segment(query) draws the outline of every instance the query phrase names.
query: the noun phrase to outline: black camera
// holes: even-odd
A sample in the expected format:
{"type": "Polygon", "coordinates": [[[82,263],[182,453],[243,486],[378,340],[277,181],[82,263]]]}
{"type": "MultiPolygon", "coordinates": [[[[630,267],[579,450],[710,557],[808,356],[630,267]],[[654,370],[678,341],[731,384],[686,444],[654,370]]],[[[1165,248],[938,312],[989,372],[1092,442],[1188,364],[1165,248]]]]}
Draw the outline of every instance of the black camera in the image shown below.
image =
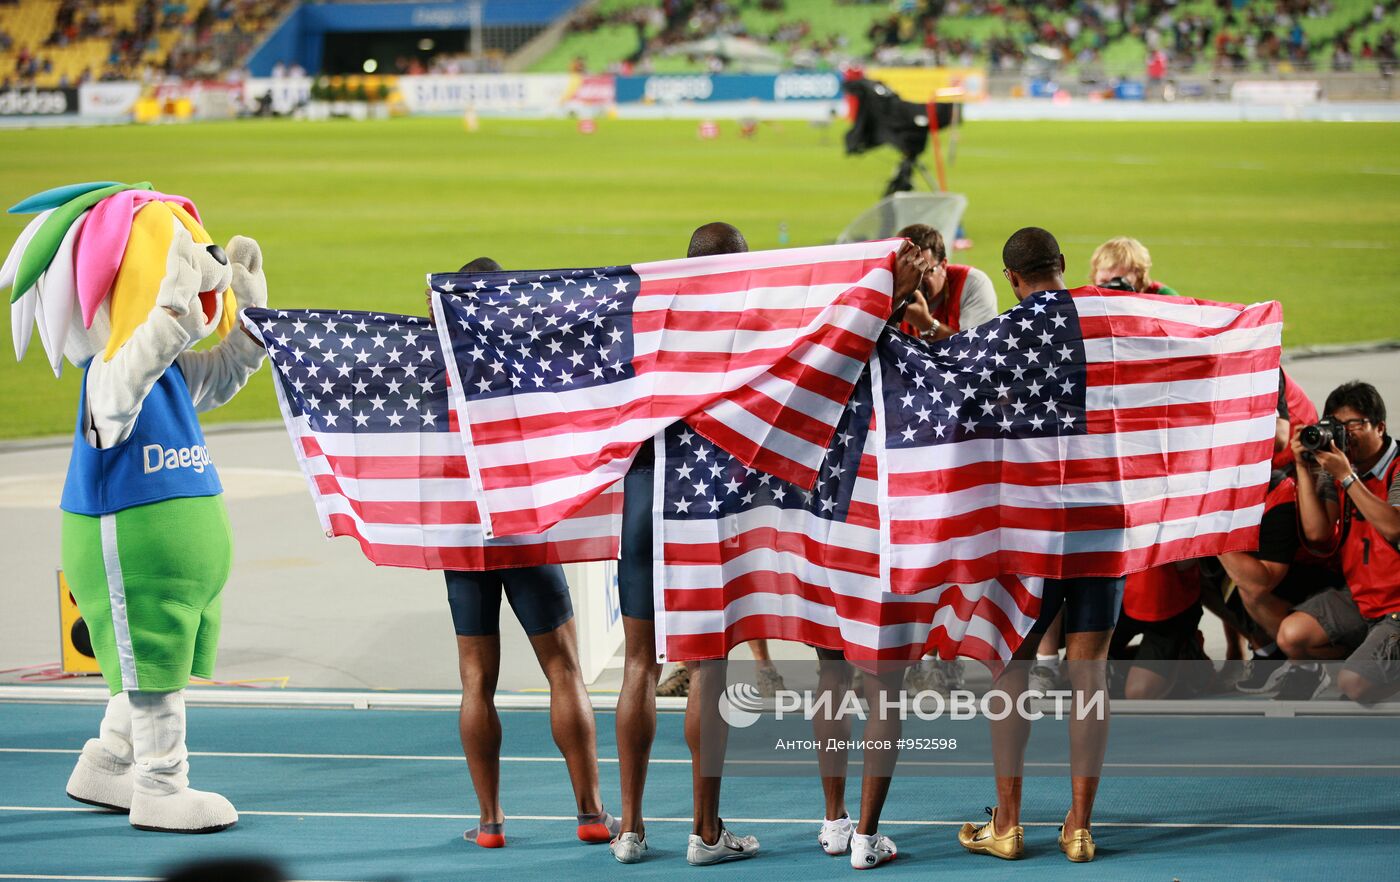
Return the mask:
{"type": "Polygon", "coordinates": [[[1345,455],[1347,451],[1348,434],[1345,425],[1340,421],[1332,417],[1322,418],[1317,424],[1303,427],[1299,434],[1299,441],[1304,450],[1302,455],[1305,460],[1311,462],[1315,461],[1314,451],[1325,449],[1334,444],[1339,452],[1345,455]]]}
{"type": "Polygon", "coordinates": [[[1118,276],[1096,287],[1113,290],[1118,290],[1132,292],[1136,291],[1134,285],[1126,277],[1118,276]]]}

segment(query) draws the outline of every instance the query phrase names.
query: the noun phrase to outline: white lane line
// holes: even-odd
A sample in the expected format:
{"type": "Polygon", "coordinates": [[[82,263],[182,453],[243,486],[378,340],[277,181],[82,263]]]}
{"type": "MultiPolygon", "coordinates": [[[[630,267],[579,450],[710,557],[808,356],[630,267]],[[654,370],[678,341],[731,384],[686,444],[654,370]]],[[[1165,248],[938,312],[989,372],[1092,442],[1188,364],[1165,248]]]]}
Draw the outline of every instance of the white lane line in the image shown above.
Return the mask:
{"type": "MultiPolygon", "coordinates": [[[[1400,764],[1282,763],[1104,762],[1104,768],[1139,769],[1230,769],[1400,771],[1400,764]]],[[[380,761],[465,762],[464,757],[451,755],[409,755],[191,751],[190,757],[380,761]]],[[[901,759],[900,766],[981,768],[993,765],[991,760],[941,761],[901,759]]],[[[811,764],[816,759],[780,760],[753,760],[731,759],[726,761],[728,765],[780,765],[803,766],[811,764]]],[[[78,749],[0,747],[0,753],[29,754],[80,754],[78,749]]],[[[500,762],[560,764],[565,761],[558,756],[540,757],[502,756],[500,762]]],[[[689,765],[691,760],[683,758],[651,758],[650,764],[689,765]]],[[[1071,763],[1027,761],[1023,765],[1040,768],[1067,768],[1071,763]]],[[[615,764],[620,761],[615,757],[599,756],[597,762],[615,764]]]]}
{"type": "MultiPolygon", "coordinates": [[[[1293,823],[1237,823],[1115,822],[1094,820],[1094,826],[1126,828],[1304,830],[1400,831],[1400,824],[1315,824],[1293,823]]],[[[441,813],[277,811],[240,810],[238,814],[250,816],[373,819],[477,820],[477,814],[441,813]]],[[[814,825],[820,822],[811,818],[755,818],[736,817],[727,819],[726,824],[814,825]]],[[[102,809],[82,806],[64,807],[0,806],[0,811],[34,812],[105,813],[102,809]]],[[[881,823],[899,826],[961,826],[962,820],[892,820],[881,817],[881,823]]],[[[577,822],[577,816],[509,815],[509,820],[549,822],[577,822]]],[[[647,817],[647,822],[662,823],[692,824],[694,819],[687,817],[647,817]]],[[[1061,821],[1023,822],[1023,826],[1058,827],[1061,821]]]]}
{"type": "MultiPolygon", "coordinates": [[[[464,757],[459,755],[408,755],[352,754],[288,753],[190,751],[189,757],[338,760],[406,761],[446,762],[465,763],[464,757]]],[[[65,754],[76,755],[81,753],[81,749],[28,748],[0,747],[0,753],[31,754],[65,754]]],[[[539,757],[505,756],[500,758],[500,762],[537,763],[564,763],[563,757],[539,757]]],[[[662,758],[653,758],[648,761],[652,764],[690,764],[690,759],[662,758]]],[[[616,763],[620,761],[615,757],[598,757],[599,763],[616,763]]]]}
{"type": "MultiPolygon", "coordinates": [[[[127,876],[91,875],[21,874],[0,873],[0,880],[68,880],[68,882],[162,882],[163,877],[127,876]]],[[[292,880],[292,882],[327,882],[327,880],[292,880]]]]}

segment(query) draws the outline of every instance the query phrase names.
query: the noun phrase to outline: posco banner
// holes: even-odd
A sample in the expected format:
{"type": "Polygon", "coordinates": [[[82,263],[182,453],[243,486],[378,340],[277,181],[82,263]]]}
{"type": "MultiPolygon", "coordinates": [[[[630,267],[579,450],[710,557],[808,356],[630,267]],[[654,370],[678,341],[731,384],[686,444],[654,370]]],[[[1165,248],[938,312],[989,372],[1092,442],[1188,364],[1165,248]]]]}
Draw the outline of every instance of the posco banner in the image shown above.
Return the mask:
{"type": "Polygon", "coordinates": [[[616,78],[616,99],[618,103],[642,102],[664,104],[687,102],[722,102],[755,100],[765,102],[810,101],[835,101],[841,98],[840,78],[837,74],[828,72],[794,72],[772,75],[715,74],[626,76],[616,78]]]}

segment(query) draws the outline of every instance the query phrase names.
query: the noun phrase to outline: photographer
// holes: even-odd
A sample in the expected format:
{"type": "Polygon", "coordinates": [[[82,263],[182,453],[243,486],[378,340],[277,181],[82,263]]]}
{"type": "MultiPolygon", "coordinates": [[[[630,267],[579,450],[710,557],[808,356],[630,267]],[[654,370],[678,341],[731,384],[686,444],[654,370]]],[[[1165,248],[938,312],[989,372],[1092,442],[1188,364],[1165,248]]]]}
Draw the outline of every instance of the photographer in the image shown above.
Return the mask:
{"type": "MultiPolygon", "coordinates": [[[[1245,694],[1261,694],[1274,691],[1288,670],[1287,657],[1277,646],[1278,628],[1297,606],[1340,582],[1340,575],[1326,568],[1319,557],[1306,549],[1299,537],[1296,481],[1292,475],[1276,470],[1265,501],[1257,549],[1226,552],[1216,558],[1236,588],[1228,600],[1222,599],[1219,613],[1226,622],[1248,635],[1255,648],[1247,676],[1236,682],[1235,689],[1245,694]]],[[[1295,679],[1292,687],[1308,690],[1307,699],[1317,685],[1295,679]]],[[[1281,699],[1295,697],[1283,692],[1281,699]]]]}
{"type": "Polygon", "coordinates": [[[997,315],[996,296],[992,282],[984,272],[973,267],[949,264],[944,239],[938,230],[927,224],[912,224],[899,231],[896,235],[908,239],[920,250],[920,254],[930,267],[924,274],[915,297],[904,313],[903,329],[931,342],[945,339],[958,331],[974,327],[990,320],[997,315]]]}
{"type": "MultiPolygon", "coordinates": [[[[1318,473],[1300,467],[1297,474],[1298,515],[1304,539],[1318,553],[1337,553],[1348,588],[1326,591],[1302,603],[1279,625],[1278,642],[1290,659],[1347,659],[1336,683],[1345,696],[1360,702],[1376,702],[1400,688],[1400,505],[1400,446],[1386,433],[1385,408],[1377,390],[1368,383],[1353,381],[1336,388],[1326,399],[1323,422],[1297,430],[1292,437],[1292,449],[1300,464],[1314,463],[1318,473]]],[[[1328,675],[1314,666],[1298,665],[1286,677],[1317,683],[1314,695],[1326,685],[1328,675]]]]}
{"type": "Polygon", "coordinates": [[[1152,280],[1150,274],[1152,262],[1148,249],[1138,240],[1128,237],[1117,237],[1104,243],[1095,250],[1091,258],[1090,275],[1090,284],[1099,287],[1153,294],[1178,295],[1177,291],[1161,283],[1152,280]]]}

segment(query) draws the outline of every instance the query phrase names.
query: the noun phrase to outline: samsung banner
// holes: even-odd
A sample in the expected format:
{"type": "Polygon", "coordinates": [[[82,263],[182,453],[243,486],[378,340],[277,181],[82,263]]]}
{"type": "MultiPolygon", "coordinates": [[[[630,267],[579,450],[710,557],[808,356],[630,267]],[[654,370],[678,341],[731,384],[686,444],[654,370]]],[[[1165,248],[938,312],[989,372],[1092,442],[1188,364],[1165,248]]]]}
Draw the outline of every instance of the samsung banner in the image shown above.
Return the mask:
{"type": "MultiPolygon", "coordinates": [[[[548,116],[591,107],[605,107],[616,103],[612,76],[582,76],[570,74],[484,74],[480,75],[447,75],[401,76],[392,79],[405,108],[413,114],[457,114],[469,109],[488,114],[493,113],[548,116]]],[[[249,78],[243,84],[244,102],[250,108],[266,95],[270,95],[272,109],[279,114],[288,114],[309,100],[313,81],[309,78],[249,78]]]]}
{"type": "Polygon", "coordinates": [[[561,74],[404,76],[398,78],[400,93],[407,108],[414,113],[459,113],[469,109],[487,113],[528,113],[551,114],[584,107],[610,105],[616,100],[611,77],[561,74]]]}
{"type": "Polygon", "coordinates": [[[486,112],[541,112],[561,106],[571,78],[567,75],[442,75],[399,77],[400,92],[407,107],[413,113],[461,112],[469,108],[486,112]]]}

